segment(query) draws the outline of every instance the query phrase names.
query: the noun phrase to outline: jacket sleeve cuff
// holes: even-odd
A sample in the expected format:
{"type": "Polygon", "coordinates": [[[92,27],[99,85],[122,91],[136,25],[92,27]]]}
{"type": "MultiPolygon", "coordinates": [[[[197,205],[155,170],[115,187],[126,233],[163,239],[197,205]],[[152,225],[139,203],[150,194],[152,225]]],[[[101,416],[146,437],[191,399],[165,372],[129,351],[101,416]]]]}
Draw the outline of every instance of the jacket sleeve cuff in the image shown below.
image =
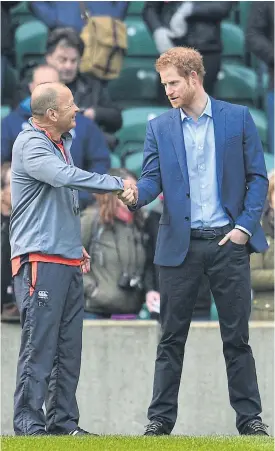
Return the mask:
{"type": "Polygon", "coordinates": [[[235,228],[240,230],[247,234],[250,238],[252,235],[247,229],[241,226],[237,225],[235,225],[235,228]]]}

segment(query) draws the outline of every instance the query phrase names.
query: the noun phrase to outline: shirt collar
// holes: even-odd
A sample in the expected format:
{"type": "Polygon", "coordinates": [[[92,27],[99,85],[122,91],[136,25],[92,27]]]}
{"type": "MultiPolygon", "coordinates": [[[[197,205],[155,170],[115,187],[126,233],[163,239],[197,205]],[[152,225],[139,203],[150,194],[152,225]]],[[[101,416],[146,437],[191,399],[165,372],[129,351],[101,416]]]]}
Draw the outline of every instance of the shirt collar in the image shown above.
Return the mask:
{"type": "MultiPolygon", "coordinates": [[[[211,102],[209,96],[207,96],[207,103],[204,110],[201,115],[200,117],[204,116],[202,115],[208,115],[206,116],[212,117],[212,109],[211,102]]],[[[190,117],[186,115],[186,113],[181,109],[180,108],[181,120],[184,121],[184,119],[188,118],[190,117]]]]}
{"type": "MultiPolygon", "coordinates": [[[[36,124],[32,117],[28,119],[28,121],[32,127],[39,131],[42,131],[53,143],[54,141],[50,134],[47,130],[40,127],[36,124]]],[[[72,135],[71,133],[73,129],[68,132],[66,132],[61,135],[61,139],[64,140],[68,139],[72,139],[72,135]]]]}

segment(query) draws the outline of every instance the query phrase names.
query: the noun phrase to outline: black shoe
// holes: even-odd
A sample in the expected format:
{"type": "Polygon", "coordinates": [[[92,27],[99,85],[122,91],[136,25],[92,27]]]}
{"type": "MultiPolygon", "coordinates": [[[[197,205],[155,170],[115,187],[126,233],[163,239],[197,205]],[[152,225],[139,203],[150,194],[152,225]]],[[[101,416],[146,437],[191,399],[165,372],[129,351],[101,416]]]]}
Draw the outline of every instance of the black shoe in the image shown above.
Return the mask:
{"type": "Polygon", "coordinates": [[[34,436],[40,436],[49,435],[45,432],[47,431],[41,430],[40,430],[36,432],[30,435],[34,436]]]}
{"type": "Polygon", "coordinates": [[[258,435],[269,436],[267,429],[268,426],[264,424],[261,420],[256,419],[254,420],[250,420],[245,426],[241,433],[241,435],[258,435]]]}
{"type": "Polygon", "coordinates": [[[165,435],[169,435],[169,434],[162,423],[158,421],[151,421],[146,427],[145,431],[144,436],[154,436],[165,435]]]}
{"type": "Polygon", "coordinates": [[[87,435],[98,436],[98,434],[90,433],[79,427],[77,427],[77,428],[70,432],[69,431],[69,435],[74,436],[87,435]]]}

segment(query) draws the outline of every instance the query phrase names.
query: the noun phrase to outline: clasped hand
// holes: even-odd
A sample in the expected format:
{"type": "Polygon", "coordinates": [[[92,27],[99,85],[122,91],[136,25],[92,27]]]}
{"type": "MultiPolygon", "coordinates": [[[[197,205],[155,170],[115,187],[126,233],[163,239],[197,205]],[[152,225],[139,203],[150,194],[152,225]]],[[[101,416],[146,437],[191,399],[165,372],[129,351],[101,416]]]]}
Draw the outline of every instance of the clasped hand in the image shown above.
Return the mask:
{"type": "Polygon", "coordinates": [[[138,199],[138,191],[137,186],[132,183],[132,181],[127,180],[123,180],[124,186],[124,191],[118,194],[118,198],[126,205],[135,205],[138,199]]]}

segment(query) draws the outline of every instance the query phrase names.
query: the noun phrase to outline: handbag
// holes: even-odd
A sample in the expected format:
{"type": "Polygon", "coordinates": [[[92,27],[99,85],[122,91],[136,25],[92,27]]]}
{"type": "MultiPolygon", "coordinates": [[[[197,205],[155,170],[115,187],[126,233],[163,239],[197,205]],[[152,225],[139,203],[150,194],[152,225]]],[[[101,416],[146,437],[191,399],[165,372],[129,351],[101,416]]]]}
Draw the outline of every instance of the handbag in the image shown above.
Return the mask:
{"type": "Polygon", "coordinates": [[[127,27],[121,20],[113,18],[109,16],[91,16],[86,9],[84,1],[80,1],[81,18],[86,22],[80,35],[84,43],[84,52],[80,64],[80,72],[85,73],[90,73],[103,80],[112,80],[119,76],[122,66],[123,60],[127,47],[127,27]]]}

